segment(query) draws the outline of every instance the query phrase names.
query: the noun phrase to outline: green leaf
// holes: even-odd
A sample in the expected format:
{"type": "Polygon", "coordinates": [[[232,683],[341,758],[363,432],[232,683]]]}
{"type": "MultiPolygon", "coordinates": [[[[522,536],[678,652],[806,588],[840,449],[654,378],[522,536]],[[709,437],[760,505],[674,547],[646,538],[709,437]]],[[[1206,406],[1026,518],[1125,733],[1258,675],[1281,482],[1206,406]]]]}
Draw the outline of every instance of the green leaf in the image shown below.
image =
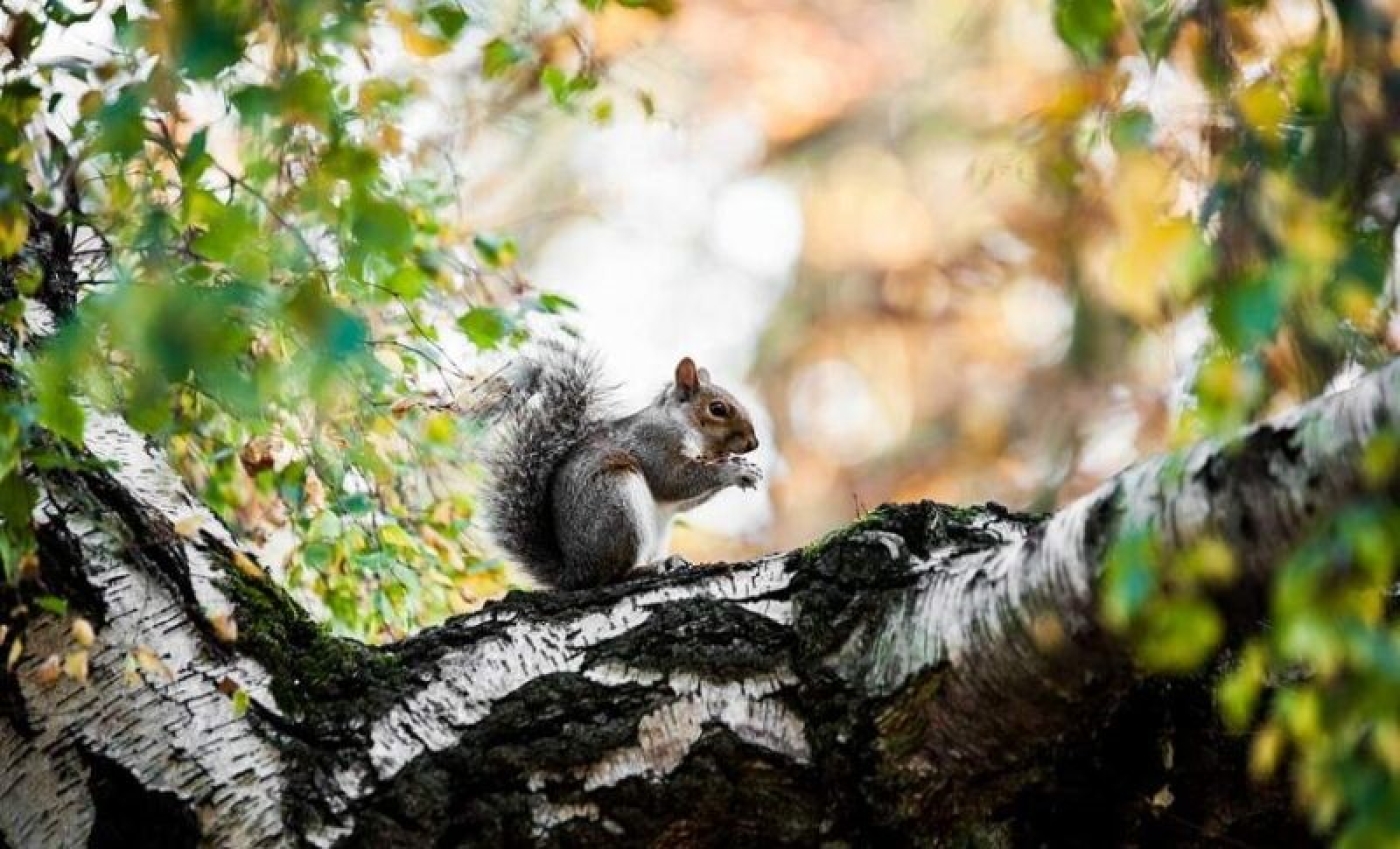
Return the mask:
{"type": "Polygon", "coordinates": [[[424,21],[431,24],[432,34],[448,42],[455,40],[469,20],[469,16],[458,2],[443,2],[431,5],[424,11],[423,16],[424,21]]]}
{"type": "Polygon", "coordinates": [[[1101,601],[1102,614],[1110,627],[1121,630],[1129,625],[1158,589],[1157,564],[1158,558],[1155,538],[1148,529],[1136,529],[1125,532],[1115,541],[1106,558],[1101,601]]]}
{"type": "Polygon", "coordinates": [[[33,486],[17,469],[0,479],[0,518],[4,518],[7,524],[18,525],[26,525],[30,522],[33,509],[37,502],[37,496],[33,486]]]}
{"type": "Polygon", "coordinates": [[[413,540],[402,527],[396,524],[384,524],[379,531],[379,536],[382,543],[388,547],[403,549],[411,549],[415,547],[413,540]]]}
{"type": "Polygon", "coordinates": [[[128,87],[122,91],[116,99],[99,110],[96,119],[99,129],[96,145],[98,149],[122,159],[130,158],[141,150],[146,136],[142,112],[145,101],[144,94],[135,87],[128,87]]]}
{"type": "Polygon", "coordinates": [[[412,222],[407,212],[397,204],[381,201],[371,201],[358,208],[352,228],[355,239],[364,247],[375,252],[386,254],[398,260],[412,248],[414,232],[412,222]]]}
{"type": "Polygon", "coordinates": [[[207,144],[208,128],[203,128],[194,133],[191,137],[181,158],[179,168],[182,180],[187,184],[193,184],[213,162],[212,158],[207,154],[207,144]]]}
{"type": "Polygon", "coordinates": [[[1087,63],[1096,64],[1104,59],[1108,48],[1120,25],[1120,21],[1114,0],[1056,0],[1054,11],[1054,27],[1060,38],[1078,58],[1087,63]]]}
{"type": "Polygon", "coordinates": [[[18,252],[26,242],[28,233],[28,217],[26,209],[21,202],[0,204],[0,260],[18,252]]]}
{"type": "Polygon", "coordinates": [[[330,127],[335,111],[332,82],[322,71],[313,69],[296,74],[282,86],[279,96],[280,116],[286,121],[304,123],[324,130],[330,127]]]}
{"type": "Polygon", "coordinates": [[[484,75],[489,79],[499,76],[525,59],[528,54],[521,48],[500,38],[495,38],[486,44],[483,50],[482,66],[484,75]]]}
{"type": "Polygon", "coordinates": [[[540,310],[551,314],[555,314],[567,311],[574,311],[578,309],[577,304],[568,298],[554,293],[544,292],[538,296],[538,303],[540,310]]]}
{"type": "Polygon", "coordinates": [[[1262,645],[1251,643],[1244,651],[1235,667],[1222,678],[1216,689],[1216,699],[1228,727],[1237,732],[1245,729],[1253,716],[1264,683],[1267,666],[1266,654],[1262,645]]]}
{"type": "Polygon", "coordinates": [[[544,68],[541,72],[540,79],[542,84],[549,92],[556,105],[566,105],[571,94],[568,75],[561,68],[551,65],[544,68]]]}
{"type": "Polygon", "coordinates": [[[60,597],[52,595],[41,595],[34,599],[34,604],[41,609],[55,616],[62,617],[67,615],[68,609],[68,602],[64,599],[60,597]]]}
{"type": "Polygon", "coordinates": [[[85,416],[82,407],[68,394],[63,386],[47,386],[41,386],[37,394],[36,419],[40,425],[78,446],[83,445],[83,436],[85,416]]]}
{"type": "Polygon", "coordinates": [[[193,79],[210,79],[243,57],[244,36],[258,21],[256,4],[207,0],[177,0],[170,9],[152,24],[166,30],[171,48],[176,55],[180,67],[193,79]]]}
{"type": "Polygon", "coordinates": [[[1224,623],[1218,611],[1208,601],[1194,598],[1175,599],[1169,598],[1157,598],[1147,606],[1141,619],[1142,629],[1135,643],[1137,649],[1136,656],[1143,665],[1157,671],[1182,673],[1194,671],[1211,656],[1224,635],[1224,623]]]}
{"type": "Polygon", "coordinates": [[[477,252],[487,264],[494,268],[508,267],[514,264],[518,254],[518,249],[513,239],[482,234],[478,234],[473,239],[473,245],[477,252]]]}
{"type": "Polygon", "coordinates": [[[500,309],[493,307],[478,307],[472,309],[458,319],[458,325],[477,348],[484,350],[495,349],[512,331],[513,325],[500,309]]]}
{"type": "Polygon", "coordinates": [[[337,511],[348,515],[360,515],[368,513],[373,508],[373,504],[368,495],[361,493],[353,493],[339,499],[336,505],[337,511]]]}
{"type": "Polygon", "coordinates": [[[1144,109],[1131,108],[1123,111],[1114,117],[1109,129],[1109,138],[1115,149],[1122,150],[1144,148],[1150,143],[1154,125],[1151,114],[1144,109]]]}
{"type": "Polygon", "coordinates": [[[257,250],[262,241],[259,237],[259,223],[251,209],[237,205],[221,205],[208,210],[210,218],[204,232],[194,239],[191,246],[198,254],[216,262],[230,264],[242,253],[257,250]]]}
{"type": "Polygon", "coordinates": [[[1275,274],[1252,279],[1239,280],[1226,284],[1213,295],[1210,313],[1211,322],[1225,344],[1237,351],[1247,351],[1272,338],[1278,327],[1283,311],[1282,283],[1275,274]]]}
{"type": "Polygon", "coordinates": [[[1179,12],[1180,5],[1174,0],[1136,0],[1130,8],[1130,16],[1133,20],[1133,26],[1145,54],[1154,62],[1161,60],[1171,49],[1183,18],[1179,12]]]}
{"type": "Polygon", "coordinates": [[[276,114],[279,107],[279,97],[273,89],[266,86],[256,85],[249,85],[235,89],[229,97],[230,102],[246,123],[254,123],[259,120],[276,114]]]}
{"type": "Polygon", "coordinates": [[[234,718],[241,718],[248,712],[250,705],[250,697],[245,689],[239,688],[231,695],[231,705],[234,718]]]}
{"type": "Polygon", "coordinates": [[[302,561],[308,567],[320,571],[330,566],[334,559],[335,550],[332,545],[322,542],[314,542],[303,546],[301,553],[302,561]]]}

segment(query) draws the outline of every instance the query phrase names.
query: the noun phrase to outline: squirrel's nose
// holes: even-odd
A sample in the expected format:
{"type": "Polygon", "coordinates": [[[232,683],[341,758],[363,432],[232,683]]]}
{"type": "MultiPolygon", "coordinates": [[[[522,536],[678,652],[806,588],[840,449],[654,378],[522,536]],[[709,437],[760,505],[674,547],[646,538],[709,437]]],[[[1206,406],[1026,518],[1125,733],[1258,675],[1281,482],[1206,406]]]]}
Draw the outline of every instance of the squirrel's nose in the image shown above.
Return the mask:
{"type": "Polygon", "coordinates": [[[756,436],[750,435],[745,442],[744,453],[750,452],[756,449],[759,443],[756,436]]]}

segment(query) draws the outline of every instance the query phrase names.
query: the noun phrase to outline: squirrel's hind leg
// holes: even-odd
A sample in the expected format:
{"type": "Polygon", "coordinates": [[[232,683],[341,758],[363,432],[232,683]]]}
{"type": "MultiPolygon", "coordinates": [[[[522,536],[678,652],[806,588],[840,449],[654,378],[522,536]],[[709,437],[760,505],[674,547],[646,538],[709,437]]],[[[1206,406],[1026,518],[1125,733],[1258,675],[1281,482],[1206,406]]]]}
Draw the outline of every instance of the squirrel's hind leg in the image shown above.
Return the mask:
{"type": "Polygon", "coordinates": [[[601,472],[572,479],[567,475],[562,476],[554,494],[556,528],[565,572],[554,584],[561,588],[583,588],[599,586],[621,580],[643,558],[651,543],[649,537],[651,523],[645,519],[650,497],[645,481],[638,472],[627,469],[610,469],[605,467],[601,472]]]}

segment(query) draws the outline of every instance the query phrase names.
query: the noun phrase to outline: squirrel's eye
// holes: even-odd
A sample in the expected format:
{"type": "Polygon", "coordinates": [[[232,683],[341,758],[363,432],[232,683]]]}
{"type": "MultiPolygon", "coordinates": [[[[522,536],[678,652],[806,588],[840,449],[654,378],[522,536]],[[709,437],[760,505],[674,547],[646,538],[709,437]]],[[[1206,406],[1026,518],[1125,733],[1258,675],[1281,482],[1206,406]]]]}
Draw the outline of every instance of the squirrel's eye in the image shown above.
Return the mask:
{"type": "Polygon", "coordinates": [[[710,414],[718,418],[726,418],[729,414],[729,409],[725,403],[718,401],[710,403],[709,408],[710,414]]]}

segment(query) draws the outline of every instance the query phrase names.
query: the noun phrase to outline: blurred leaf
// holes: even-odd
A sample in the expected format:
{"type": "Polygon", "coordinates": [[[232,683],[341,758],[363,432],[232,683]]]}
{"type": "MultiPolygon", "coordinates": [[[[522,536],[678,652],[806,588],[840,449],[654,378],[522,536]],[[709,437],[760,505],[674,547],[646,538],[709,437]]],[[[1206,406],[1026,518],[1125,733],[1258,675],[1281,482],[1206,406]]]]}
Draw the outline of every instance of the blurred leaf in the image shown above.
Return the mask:
{"type": "Polygon", "coordinates": [[[36,419],[40,425],[78,446],[83,445],[85,415],[80,405],[67,392],[66,387],[54,379],[41,383],[37,397],[36,419]]]}
{"type": "Polygon", "coordinates": [[[554,293],[544,292],[539,295],[538,300],[540,309],[546,313],[555,314],[567,311],[574,311],[578,309],[577,304],[570,299],[554,293]]]}
{"type": "Polygon", "coordinates": [[[472,309],[458,319],[458,325],[475,347],[484,350],[490,350],[499,346],[513,329],[513,325],[499,308],[491,307],[478,307],[472,309]]]}
{"type": "Polygon", "coordinates": [[[1056,33],[1078,58],[1089,63],[1097,63],[1105,57],[1109,45],[1120,26],[1119,15],[1113,0],[1054,0],[1054,22],[1056,33]]]}
{"type": "Polygon", "coordinates": [[[1217,700],[1227,727],[1237,732],[1246,728],[1252,718],[1264,684],[1267,667],[1267,654],[1262,645],[1251,643],[1245,649],[1235,667],[1220,680],[1216,692],[1217,700]]]}
{"type": "Polygon", "coordinates": [[[0,260],[17,252],[23,247],[28,235],[28,218],[26,209],[21,203],[0,204],[0,260]]]}
{"type": "Polygon", "coordinates": [[[1129,16],[1144,52],[1154,62],[1162,59],[1169,52],[1176,37],[1182,17],[1180,4],[1174,0],[1128,0],[1129,16]]]}
{"type": "Polygon", "coordinates": [[[1147,147],[1149,143],[1155,126],[1150,112],[1139,108],[1133,108],[1122,111],[1115,116],[1110,127],[1110,139],[1114,147],[1121,150],[1147,147]]]}
{"type": "Polygon", "coordinates": [[[42,610],[55,616],[62,617],[67,616],[68,604],[66,600],[60,597],[52,595],[42,595],[34,598],[34,603],[42,610]]]}
{"type": "Polygon", "coordinates": [[[231,700],[232,713],[235,718],[242,718],[247,712],[250,706],[250,697],[245,689],[239,688],[232,693],[231,700]]]}
{"type": "Polygon", "coordinates": [[[510,267],[515,263],[518,253],[517,246],[513,240],[484,234],[479,234],[473,237],[473,244],[477,252],[488,265],[494,268],[510,267]]]}
{"type": "Polygon", "coordinates": [[[354,219],[353,230],[355,239],[367,249],[397,258],[412,249],[414,232],[410,217],[402,207],[396,204],[378,201],[369,201],[361,206],[354,219]]]}
{"type": "Polygon", "coordinates": [[[1190,672],[1196,670],[1212,655],[1224,634],[1224,624],[1218,611],[1207,601],[1189,598],[1159,598],[1147,605],[1143,611],[1141,632],[1136,642],[1138,659],[1148,668],[1168,672],[1190,672]]]}
{"type": "Polygon", "coordinates": [[[1101,608],[1106,621],[1112,628],[1125,629],[1157,590],[1157,549],[1154,535],[1147,528],[1124,532],[1113,544],[1107,555],[1101,595],[1101,608]]]}
{"type": "Polygon", "coordinates": [[[1283,300],[1277,278],[1259,277],[1239,280],[1222,287],[1213,293],[1210,315],[1212,325],[1226,344],[1238,351],[1249,350],[1273,337],[1282,318],[1283,300]]]}
{"type": "Polygon", "coordinates": [[[1240,93],[1237,100],[1240,112],[1249,126],[1264,139],[1276,142],[1282,138],[1290,109],[1285,93],[1277,80],[1268,77],[1264,77],[1244,88],[1240,93]]]}
{"type": "Polygon", "coordinates": [[[136,87],[129,87],[122,90],[115,100],[101,108],[95,120],[100,129],[96,147],[121,159],[129,158],[140,151],[144,143],[146,134],[142,112],[144,105],[144,93],[136,87]]]}
{"type": "Polygon", "coordinates": [[[441,445],[450,444],[454,437],[456,431],[454,419],[446,413],[436,412],[429,416],[425,425],[425,433],[430,442],[441,445]]]}
{"type": "Polygon", "coordinates": [[[487,43],[483,49],[483,72],[488,79],[498,77],[524,60],[528,54],[524,50],[513,44],[500,38],[496,38],[487,43]]]}
{"type": "Polygon", "coordinates": [[[209,79],[236,62],[243,54],[243,36],[257,22],[256,5],[232,0],[172,0],[165,15],[152,21],[150,25],[163,30],[163,38],[158,37],[158,43],[170,44],[182,70],[194,79],[209,79]]]}

